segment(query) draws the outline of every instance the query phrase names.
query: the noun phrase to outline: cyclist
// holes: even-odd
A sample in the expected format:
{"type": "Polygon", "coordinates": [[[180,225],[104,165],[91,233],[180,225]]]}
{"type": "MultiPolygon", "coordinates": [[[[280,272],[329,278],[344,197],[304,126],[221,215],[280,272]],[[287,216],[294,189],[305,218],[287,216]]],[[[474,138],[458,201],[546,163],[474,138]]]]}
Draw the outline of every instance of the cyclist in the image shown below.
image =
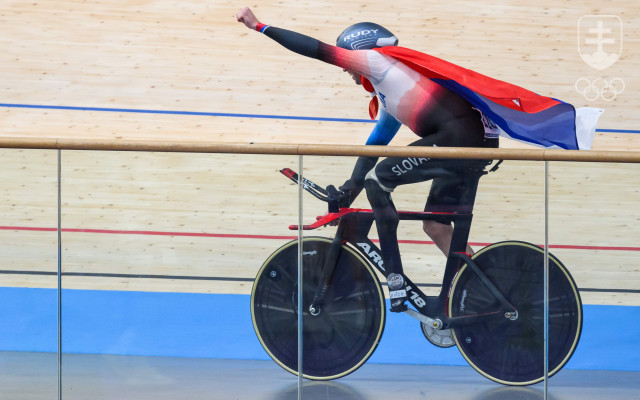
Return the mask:
{"type": "MultiPolygon", "coordinates": [[[[264,34],[293,52],[339,66],[374,96],[369,108],[371,117],[376,118],[378,102],[382,104],[378,121],[365,144],[370,145],[388,145],[403,123],[419,137],[411,146],[433,146],[497,148],[500,129],[461,95],[427,77],[396,58],[371,49],[398,45],[398,40],[390,31],[375,23],[361,23],[348,27],[338,38],[336,47],[301,34],[261,23],[249,8],[245,7],[236,13],[237,20],[249,28],[264,34]]],[[[465,173],[471,169],[482,169],[489,163],[484,160],[465,160],[414,158],[387,158],[378,163],[375,157],[359,157],[351,176],[340,188],[350,195],[349,202],[353,201],[364,188],[374,213],[385,269],[390,272],[388,278],[392,312],[406,311],[406,295],[403,272],[397,238],[398,215],[390,193],[399,185],[433,180],[430,192],[426,202],[425,211],[446,211],[459,210],[469,203],[461,196],[465,191],[465,173]]],[[[424,221],[423,228],[443,253],[448,255],[453,229],[451,221],[444,217],[436,221],[424,221]]],[[[438,301],[427,306],[434,307],[438,301]]]]}
{"type": "MultiPolygon", "coordinates": [[[[367,141],[366,145],[388,145],[403,123],[420,137],[411,146],[481,147],[498,148],[498,139],[492,131],[486,134],[480,113],[459,95],[422,76],[404,64],[390,57],[368,50],[379,47],[397,45],[398,40],[391,32],[377,24],[363,23],[353,25],[339,35],[336,47],[288,30],[261,24],[248,7],[237,12],[237,19],[251,29],[260,31],[291,51],[339,66],[351,75],[357,84],[362,84],[376,95],[382,105],[379,118],[367,141]]],[[[385,269],[390,272],[388,279],[391,301],[391,312],[401,312],[406,310],[403,272],[397,238],[398,216],[390,194],[397,186],[434,179],[424,211],[451,211],[465,205],[461,195],[464,191],[464,178],[441,177],[443,170],[463,174],[470,167],[483,168],[488,162],[483,160],[450,160],[419,158],[387,158],[378,163],[377,157],[360,157],[357,161],[351,177],[339,188],[349,194],[351,203],[365,187],[376,222],[385,269]]],[[[424,221],[423,229],[444,254],[448,254],[453,229],[450,220],[443,217],[437,221],[424,221]]],[[[371,106],[374,115],[376,104],[374,99],[371,106]]]]}

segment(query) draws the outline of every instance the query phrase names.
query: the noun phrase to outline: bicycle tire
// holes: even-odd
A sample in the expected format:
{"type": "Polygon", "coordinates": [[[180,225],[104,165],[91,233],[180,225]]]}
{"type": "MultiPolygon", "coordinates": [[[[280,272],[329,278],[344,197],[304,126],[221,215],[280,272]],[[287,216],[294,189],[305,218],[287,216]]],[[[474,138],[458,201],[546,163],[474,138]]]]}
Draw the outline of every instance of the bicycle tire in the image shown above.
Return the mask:
{"type": "MultiPolygon", "coordinates": [[[[320,314],[316,316],[310,314],[308,308],[319,286],[325,258],[331,245],[331,239],[319,237],[307,237],[303,242],[303,377],[314,380],[328,380],[343,377],[359,368],[373,353],[381,338],[385,323],[385,302],[382,288],[372,267],[351,246],[343,245],[320,314]]],[[[257,274],[252,291],[251,302],[251,311],[254,328],[261,345],[273,360],[287,371],[298,375],[297,285],[298,241],[294,240],[277,249],[265,262],[257,274]]]]}
{"type": "MultiPolygon", "coordinates": [[[[527,242],[508,241],[493,244],[482,249],[472,257],[480,268],[518,312],[516,321],[504,317],[452,328],[454,339],[462,355],[474,369],[489,379],[507,385],[531,385],[544,380],[544,250],[527,242]]],[[[576,284],[568,271],[557,258],[549,254],[549,376],[554,375],[567,363],[574,352],[580,339],[583,318],[581,300],[576,284]]],[[[468,265],[464,264],[455,277],[451,287],[448,309],[448,315],[454,318],[494,312],[500,309],[499,303],[468,265]]]]}

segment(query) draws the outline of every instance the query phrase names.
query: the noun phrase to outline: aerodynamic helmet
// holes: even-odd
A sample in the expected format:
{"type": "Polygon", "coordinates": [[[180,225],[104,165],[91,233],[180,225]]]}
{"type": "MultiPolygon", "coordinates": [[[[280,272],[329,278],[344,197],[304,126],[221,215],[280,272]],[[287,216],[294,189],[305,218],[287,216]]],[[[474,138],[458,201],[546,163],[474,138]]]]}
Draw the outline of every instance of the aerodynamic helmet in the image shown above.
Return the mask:
{"type": "Polygon", "coordinates": [[[370,49],[388,46],[398,46],[398,39],[395,35],[385,28],[377,24],[369,22],[362,22],[353,25],[345,29],[338,37],[336,44],[339,47],[351,50],[361,50],[370,49]]]}

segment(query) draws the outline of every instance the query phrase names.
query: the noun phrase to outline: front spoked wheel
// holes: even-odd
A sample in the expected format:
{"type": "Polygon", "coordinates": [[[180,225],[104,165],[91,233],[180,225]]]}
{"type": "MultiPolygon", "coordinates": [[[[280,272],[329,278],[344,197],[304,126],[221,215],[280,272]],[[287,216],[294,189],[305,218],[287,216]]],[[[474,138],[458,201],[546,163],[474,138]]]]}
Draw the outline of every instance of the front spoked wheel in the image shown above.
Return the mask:
{"type": "MultiPolygon", "coordinates": [[[[303,240],[303,375],[307,379],[326,380],[342,377],[356,370],[372,355],[381,338],[385,322],[384,293],[371,266],[351,247],[343,245],[321,309],[313,315],[309,312],[309,307],[320,286],[325,259],[331,245],[330,238],[310,237],[303,240]]],[[[298,335],[297,320],[298,316],[297,281],[298,241],[294,240],[284,245],[270,256],[259,271],[254,283],[251,300],[251,310],[254,327],[259,340],[272,359],[289,372],[298,374],[298,335]]]]}
{"type": "MultiPolygon", "coordinates": [[[[544,250],[530,243],[511,241],[497,243],[484,248],[474,255],[473,259],[489,279],[517,311],[517,315],[502,316],[452,328],[454,339],[461,353],[473,368],[489,379],[508,385],[528,385],[543,381],[544,374],[544,250]]],[[[577,347],[582,327],[582,305],[578,290],[572,277],[562,263],[550,254],[549,261],[549,377],[559,371],[569,360],[577,347]]],[[[461,318],[494,313],[502,308],[500,304],[469,266],[465,264],[453,281],[448,307],[449,317],[461,318]]]]}

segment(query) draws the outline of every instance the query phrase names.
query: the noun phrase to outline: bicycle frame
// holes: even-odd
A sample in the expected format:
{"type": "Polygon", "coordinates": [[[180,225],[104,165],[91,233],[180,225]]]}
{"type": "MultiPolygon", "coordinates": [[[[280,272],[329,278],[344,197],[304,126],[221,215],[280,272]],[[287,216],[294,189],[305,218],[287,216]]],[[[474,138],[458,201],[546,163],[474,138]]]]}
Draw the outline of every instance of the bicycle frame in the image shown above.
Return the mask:
{"type": "MultiPolygon", "coordinates": [[[[408,301],[424,316],[430,321],[438,320],[438,327],[445,328],[461,325],[468,325],[494,318],[503,318],[510,313],[517,316],[517,311],[504,297],[465,251],[473,217],[472,207],[479,178],[487,172],[482,171],[475,178],[474,183],[470,188],[473,192],[471,198],[472,202],[470,212],[464,213],[413,212],[399,211],[399,220],[434,220],[439,215],[445,215],[453,221],[453,234],[444,274],[442,287],[435,306],[428,307],[429,302],[434,300],[434,297],[427,297],[424,292],[405,275],[408,301]],[[459,318],[449,318],[445,313],[445,304],[451,284],[457,272],[465,262],[469,266],[495,297],[501,306],[496,312],[459,318]],[[432,309],[438,310],[436,315],[428,315],[432,309]]],[[[381,249],[368,237],[374,218],[372,210],[364,209],[340,208],[333,201],[331,194],[305,178],[303,182],[305,189],[321,200],[329,202],[329,209],[338,212],[330,212],[313,224],[303,226],[304,230],[314,229],[339,219],[339,224],[323,269],[322,284],[308,310],[313,314],[319,313],[343,244],[348,243],[366,259],[385,277],[390,273],[385,270],[381,249]]],[[[298,176],[293,171],[286,169],[280,172],[297,183],[298,176]]],[[[298,229],[297,225],[289,229],[298,229]]]]}

